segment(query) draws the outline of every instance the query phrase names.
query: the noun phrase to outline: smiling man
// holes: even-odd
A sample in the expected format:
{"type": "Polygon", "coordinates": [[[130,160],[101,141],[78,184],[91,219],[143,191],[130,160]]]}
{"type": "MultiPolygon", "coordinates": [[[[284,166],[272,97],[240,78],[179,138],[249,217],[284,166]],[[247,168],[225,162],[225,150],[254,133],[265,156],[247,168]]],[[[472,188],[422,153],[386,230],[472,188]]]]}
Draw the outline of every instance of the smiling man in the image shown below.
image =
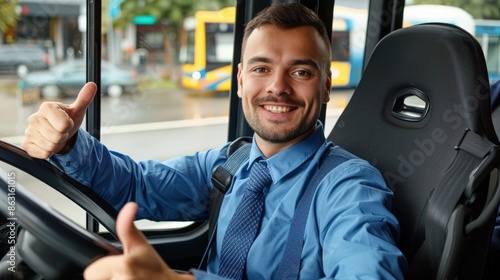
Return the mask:
{"type": "MultiPolygon", "coordinates": [[[[323,126],[318,119],[323,103],[329,102],[330,81],[330,44],[326,30],[317,15],[302,5],[295,4],[274,4],[259,14],[246,26],[242,50],[242,60],[238,67],[238,95],[241,99],[245,117],[255,132],[248,160],[241,165],[234,176],[231,187],[225,195],[218,220],[215,243],[212,247],[206,272],[193,269],[190,274],[176,274],[160,258],[133,224],[134,217],[161,221],[198,220],[208,219],[208,202],[212,191],[211,178],[212,170],[226,161],[226,152],[230,143],[219,148],[161,162],[150,160],[135,162],[123,154],[112,152],[79,127],[86,109],[95,93],[95,85],[90,83],[83,88],[74,104],[44,103],[38,112],[31,116],[23,145],[31,156],[50,159],[52,163],[73,177],[94,190],[117,209],[122,209],[117,222],[117,231],[124,246],[124,254],[99,259],[87,268],[84,276],[89,279],[276,279],[283,256],[290,228],[299,200],[310,185],[325,157],[340,153],[341,148],[325,140],[323,126]]],[[[299,279],[402,279],[406,264],[405,258],[396,246],[400,226],[390,211],[393,195],[377,170],[365,161],[348,155],[342,162],[324,176],[314,192],[305,224],[299,274],[299,279]]]]}
{"type": "Polygon", "coordinates": [[[249,24],[246,30],[247,34],[244,38],[242,61],[238,67],[238,95],[242,100],[243,110],[247,121],[254,131],[259,131],[256,135],[256,142],[267,148],[261,152],[268,157],[302,140],[315,130],[317,126],[317,120],[321,110],[322,104],[328,102],[331,83],[330,68],[330,60],[324,59],[330,57],[330,48],[326,43],[329,38],[324,38],[310,26],[299,26],[285,30],[272,24],[264,24],[256,21],[253,25],[249,24]]]}

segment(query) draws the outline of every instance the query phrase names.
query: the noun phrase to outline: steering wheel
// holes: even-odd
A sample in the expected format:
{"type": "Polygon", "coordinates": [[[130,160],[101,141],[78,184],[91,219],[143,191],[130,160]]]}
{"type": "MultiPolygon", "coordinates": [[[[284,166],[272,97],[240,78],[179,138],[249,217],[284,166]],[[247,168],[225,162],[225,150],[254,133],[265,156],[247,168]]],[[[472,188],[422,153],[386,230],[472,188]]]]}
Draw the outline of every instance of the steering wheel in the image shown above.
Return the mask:
{"type": "MultiPolygon", "coordinates": [[[[13,227],[9,234],[14,237],[17,254],[36,272],[47,279],[74,279],[75,275],[80,275],[84,268],[97,258],[112,254],[121,254],[122,250],[96,234],[87,231],[40,201],[7,173],[0,169],[0,212],[6,217],[9,225],[20,225],[21,229],[18,233],[13,227]]],[[[117,211],[103,199],[90,189],[65,174],[45,160],[33,159],[21,148],[0,140],[0,160],[13,166],[31,175],[55,189],[76,203],[105,227],[112,234],[116,237],[115,223],[117,215],[117,211]]]]}

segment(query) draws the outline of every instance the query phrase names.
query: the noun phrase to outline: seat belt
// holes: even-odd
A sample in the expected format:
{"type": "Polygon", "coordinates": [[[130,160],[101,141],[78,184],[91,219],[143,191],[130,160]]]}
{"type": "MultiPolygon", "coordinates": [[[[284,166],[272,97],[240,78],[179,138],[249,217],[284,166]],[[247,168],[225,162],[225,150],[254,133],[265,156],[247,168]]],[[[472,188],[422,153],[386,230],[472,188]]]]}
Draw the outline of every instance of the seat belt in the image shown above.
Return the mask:
{"type": "Polygon", "coordinates": [[[209,239],[211,239],[216,226],[216,222],[218,218],[221,203],[225,194],[231,186],[233,176],[244,161],[248,160],[252,141],[252,138],[244,136],[237,139],[230,144],[227,151],[227,161],[222,165],[216,167],[213,171],[211,180],[213,185],[213,189],[210,197],[209,208],[209,239]]]}
{"type": "Polygon", "coordinates": [[[206,266],[206,262],[208,261],[208,253],[215,239],[216,227],[222,201],[225,194],[231,185],[233,176],[244,161],[248,160],[252,141],[252,137],[244,136],[233,141],[229,146],[226,153],[227,159],[223,165],[218,166],[213,170],[211,179],[213,187],[210,197],[209,204],[209,215],[208,244],[198,268],[200,269],[206,266]]]}
{"type": "MultiPolygon", "coordinates": [[[[488,165],[488,155],[495,145],[488,140],[469,130],[466,130],[460,141],[455,148],[458,152],[454,161],[443,177],[440,183],[432,192],[428,200],[427,215],[425,221],[425,240],[421,248],[422,252],[427,252],[429,256],[429,264],[439,264],[442,257],[447,231],[448,222],[455,208],[458,203],[468,204],[469,200],[474,200],[475,189],[481,181],[489,175],[489,168],[482,168],[488,165]],[[463,172],[466,170],[473,170],[472,173],[463,172]]],[[[436,275],[439,271],[439,267],[433,266],[432,275],[436,275]]],[[[437,278],[441,278],[438,274],[437,278]]]]}

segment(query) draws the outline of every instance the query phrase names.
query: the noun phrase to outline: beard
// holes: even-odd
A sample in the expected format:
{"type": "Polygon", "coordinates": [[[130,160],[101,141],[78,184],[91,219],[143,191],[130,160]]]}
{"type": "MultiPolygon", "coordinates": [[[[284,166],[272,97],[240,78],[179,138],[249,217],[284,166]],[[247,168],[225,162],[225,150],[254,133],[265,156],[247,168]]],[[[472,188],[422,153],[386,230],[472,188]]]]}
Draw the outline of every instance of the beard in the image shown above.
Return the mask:
{"type": "Polygon", "coordinates": [[[308,121],[304,120],[294,125],[288,129],[284,129],[278,128],[274,129],[263,126],[259,121],[250,124],[250,126],[255,132],[261,138],[266,141],[273,143],[285,143],[291,141],[296,138],[310,131],[316,124],[316,120],[307,122],[308,121]]]}
{"type": "Polygon", "coordinates": [[[285,97],[268,96],[268,97],[255,99],[252,103],[252,108],[245,108],[244,113],[248,123],[255,133],[264,140],[273,143],[286,143],[310,131],[315,127],[319,114],[317,116],[310,118],[304,117],[298,122],[290,124],[290,121],[272,121],[275,125],[265,126],[254,108],[258,108],[262,102],[274,102],[284,104],[295,107],[302,108],[304,107],[304,103],[299,100],[295,100],[285,97]],[[248,113],[252,109],[253,114],[248,113]]]}

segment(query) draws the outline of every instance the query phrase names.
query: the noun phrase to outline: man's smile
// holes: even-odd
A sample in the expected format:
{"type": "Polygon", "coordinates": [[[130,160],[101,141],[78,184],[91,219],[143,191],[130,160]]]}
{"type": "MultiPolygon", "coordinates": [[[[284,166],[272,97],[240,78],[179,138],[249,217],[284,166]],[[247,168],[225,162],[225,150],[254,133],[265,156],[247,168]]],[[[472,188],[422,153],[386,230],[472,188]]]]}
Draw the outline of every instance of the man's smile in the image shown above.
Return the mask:
{"type": "Polygon", "coordinates": [[[279,114],[280,113],[286,113],[291,111],[295,109],[293,108],[297,108],[295,107],[285,106],[271,105],[263,105],[263,108],[270,112],[279,114]]]}

